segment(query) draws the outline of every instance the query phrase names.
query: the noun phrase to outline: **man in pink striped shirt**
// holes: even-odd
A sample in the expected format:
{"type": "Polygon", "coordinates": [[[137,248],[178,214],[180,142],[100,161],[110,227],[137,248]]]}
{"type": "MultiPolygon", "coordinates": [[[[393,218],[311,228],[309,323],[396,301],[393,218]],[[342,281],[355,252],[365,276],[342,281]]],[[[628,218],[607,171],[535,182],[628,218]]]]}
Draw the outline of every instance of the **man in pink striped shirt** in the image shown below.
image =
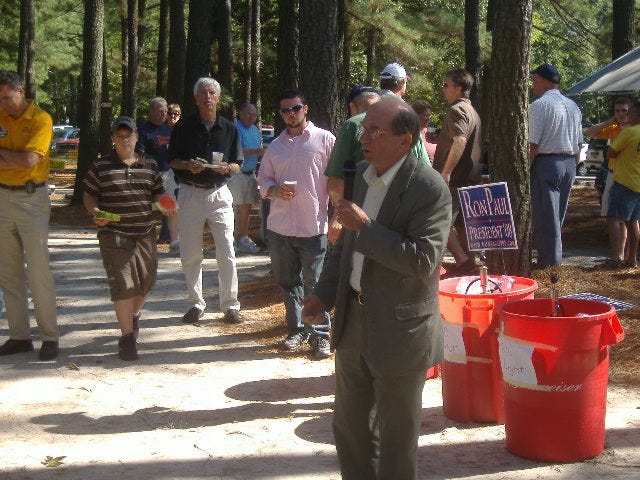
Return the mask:
{"type": "Polygon", "coordinates": [[[301,320],[302,299],[312,292],[321,272],[327,246],[328,204],[327,180],[324,174],[335,140],[334,135],[328,131],[317,127],[307,119],[308,107],[301,92],[294,90],[284,91],[279,100],[280,114],[287,127],[267,148],[261,162],[258,178],[262,198],[271,198],[270,212],[267,221],[267,240],[274,276],[282,292],[285,306],[288,336],[284,343],[286,349],[295,350],[308,342],[312,344],[316,359],[330,356],[329,338],[330,322],[328,312],[324,324],[311,326],[304,325],[301,320]]]}

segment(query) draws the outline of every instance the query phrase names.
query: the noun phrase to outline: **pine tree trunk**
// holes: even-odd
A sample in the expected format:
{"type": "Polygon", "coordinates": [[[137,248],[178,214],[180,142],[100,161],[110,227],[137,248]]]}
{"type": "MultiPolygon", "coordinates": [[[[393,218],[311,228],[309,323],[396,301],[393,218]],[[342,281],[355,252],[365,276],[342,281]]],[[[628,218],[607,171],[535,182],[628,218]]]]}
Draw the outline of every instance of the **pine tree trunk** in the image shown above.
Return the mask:
{"type": "MultiPolygon", "coordinates": [[[[99,148],[102,155],[108,154],[112,150],[111,131],[112,114],[113,108],[110,99],[110,93],[108,79],[107,55],[103,53],[102,70],[102,81],[100,119],[100,146],[99,148]]],[[[103,37],[103,52],[106,52],[106,43],[103,37]]]]}
{"type": "Polygon", "coordinates": [[[185,6],[185,0],[169,0],[169,36],[168,57],[166,98],[169,103],[180,103],[184,102],[186,49],[185,24],[184,10],[185,6]]]}
{"type": "Polygon", "coordinates": [[[373,27],[369,27],[367,33],[367,39],[365,48],[366,64],[366,76],[365,83],[370,86],[378,86],[376,81],[378,72],[376,70],[377,56],[378,30],[373,27]]]}
{"type": "MultiPolygon", "coordinates": [[[[216,9],[218,49],[218,70],[216,78],[228,95],[232,98],[234,97],[233,72],[232,42],[231,23],[231,0],[217,0],[218,5],[216,9]]],[[[232,101],[229,105],[221,109],[221,114],[227,118],[235,118],[235,105],[232,101]]]]}
{"type": "Polygon", "coordinates": [[[90,166],[98,156],[100,139],[100,102],[102,90],[102,80],[104,20],[104,0],[86,0],[83,27],[83,48],[81,106],[79,125],[82,134],[80,140],[75,186],[71,205],[82,204],[82,182],[90,166]]]}
{"type": "Polygon", "coordinates": [[[18,73],[22,76],[25,92],[25,97],[31,99],[35,100],[36,96],[35,69],[35,5],[34,0],[21,0],[20,5],[20,36],[18,52],[18,73]]]}
{"type": "Polygon", "coordinates": [[[200,77],[212,75],[211,60],[211,51],[213,39],[212,18],[214,4],[212,0],[190,0],[187,47],[186,51],[184,97],[182,103],[183,115],[193,113],[197,110],[193,93],[194,84],[200,77]]]}
{"type": "Polygon", "coordinates": [[[613,0],[612,8],[613,12],[612,26],[613,30],[612,39],[612,61],[633,49],[634,45],[635,27],[635,0],[613,0]]]}
{"type": "Polygon", "coordinates": [[[336,132],[339,115],[338,82],[338,28],[337,24],[338,12],[337,0],[305,0],[300,3],[300,41],[299,45],[300,65],[300,88],[306,97],[309,108],[309,118],[318,126],[336,132]]]}
{"type": "Polygon", "coordinates": [[[139,66],[138,55],[139,50],[138,45],[138,2],[135,0],[127,0],[126,34],[127,42],[128,59],[127,64],[127,78],[126,89],[123,89],[123,109],[121,114],[134,118],[136,116],[138,67],[139,66]]]}
{"type": "Polygon", "coordinates": [[[252,18],[252,45],[251,80],[252,85],[250,100],[256,107],[259,113],[261,110],[261,68],[262,64],[261,51],[261,16],[260,1],[258,0],[254,0],[252,5],[253,9],[252,18]]]}
{"type": "Polygon", "coordinates": [[[495,0],[495,9],[490,78],[484,95],[491,110],[487,124],[482,126],[489,140],[488,152],[491,181],[507,181],[519,249],[491,252],[489,256],[490,273],[506,273],[514,275],[530,275],[531,249],[530,181],[529,170],[528,107],[530,48],[532,9],[532,0],[495,0]]]}
{"type": "MultiPolygon", "coordinates": [[[[299,39],[298,18],[299,0],[278,0],[278,19],[277,62],[277,95],[288,89],[298,88],[299,84],[299,65],[298,61],[299,39]]],[[[276,134],[284,128],[284,124],[279,115],[276,115],[276,134]]]]}
{"type": "Polygon", "coordinates": [[[479,112],[481,108],[481,73],[482,69],[480,49],[479,28],[479,0],[465,0],[465,32],[464,36],[465,50],[465,69],[473,76],[474,82],[471,92],[470,98],[473,105],[479,112]]]}
{"type": "Polygon", "coordinates": [[[168,48],[169,12],[169,0],[160,0],[159,28],[158,37],[157,59],[156,72],[156,95],[166,98],[167,94],[167,68],[168,48]]]}
{"type": "Polygon", "coordinates": [[[253,23],[252,19],[253,11],[253,0],[246,0],[246,6],[244,20],[244,38],[243,61],[243,81],[244,87],[242,96],[243,102],[249,102],[251,97],[252,83],[252,76],[251,72],[252,68],[252,33],[253,23]]]}

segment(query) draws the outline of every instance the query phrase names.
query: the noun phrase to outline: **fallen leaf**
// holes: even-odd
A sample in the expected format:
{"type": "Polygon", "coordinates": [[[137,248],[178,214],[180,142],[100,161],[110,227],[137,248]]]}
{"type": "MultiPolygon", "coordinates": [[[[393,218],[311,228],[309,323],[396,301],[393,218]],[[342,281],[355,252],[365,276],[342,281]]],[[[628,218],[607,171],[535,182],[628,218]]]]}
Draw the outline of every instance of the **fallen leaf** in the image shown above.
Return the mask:
{"type": "Polygon", "coordinates": [[[47,467],[57,467],[61,466],[63,462],[61,461],[67,456],[62,456],[54,457],[48,456],[40,463],[47,467]]]}

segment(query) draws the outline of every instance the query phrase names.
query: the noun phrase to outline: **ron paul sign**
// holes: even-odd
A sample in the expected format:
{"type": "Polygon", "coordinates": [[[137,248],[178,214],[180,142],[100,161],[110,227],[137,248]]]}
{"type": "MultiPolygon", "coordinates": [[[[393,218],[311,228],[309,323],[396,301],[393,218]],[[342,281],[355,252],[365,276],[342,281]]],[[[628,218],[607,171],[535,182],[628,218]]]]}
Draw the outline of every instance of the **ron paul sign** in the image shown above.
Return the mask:
{"type": "Polygon", "coordinates": [[[470,251],[518,249],[511,206],[506,182],[486,184],[468,187],[458,188],[458,192],[470,251]]]}

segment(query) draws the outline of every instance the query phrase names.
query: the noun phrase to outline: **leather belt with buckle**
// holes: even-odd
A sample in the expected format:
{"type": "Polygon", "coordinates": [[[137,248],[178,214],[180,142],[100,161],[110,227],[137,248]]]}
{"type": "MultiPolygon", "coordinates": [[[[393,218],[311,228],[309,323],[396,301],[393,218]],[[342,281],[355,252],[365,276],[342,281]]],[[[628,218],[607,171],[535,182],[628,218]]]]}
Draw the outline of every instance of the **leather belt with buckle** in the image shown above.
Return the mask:
{"type": "Polygon", "coordinates": [[[357,300],[360,305],[364,305],[364,297],[362,293],[357,291],[353,289],[351,289],[351,295],[357,300]]]}
{"type": "Polygon", "coordinates": [[[217,189],[221,187],[223,185],[213,184],[206,184],[208,185],[199,184],[189,181],[185,180],[181,180],[180,183],[183,184],[191,186],[195,188],[208,190],[211,189],[217,189]]]}
{"type": "Polygon", "coordinates": [[[0,188],[12,191],[26,191],[31,194],[37,188],[45,186],[47,184],[44,182],[39,183],[31,182],[26,182],[28,183],[17,185],[9,185],[0,183],[0,188]]]}

